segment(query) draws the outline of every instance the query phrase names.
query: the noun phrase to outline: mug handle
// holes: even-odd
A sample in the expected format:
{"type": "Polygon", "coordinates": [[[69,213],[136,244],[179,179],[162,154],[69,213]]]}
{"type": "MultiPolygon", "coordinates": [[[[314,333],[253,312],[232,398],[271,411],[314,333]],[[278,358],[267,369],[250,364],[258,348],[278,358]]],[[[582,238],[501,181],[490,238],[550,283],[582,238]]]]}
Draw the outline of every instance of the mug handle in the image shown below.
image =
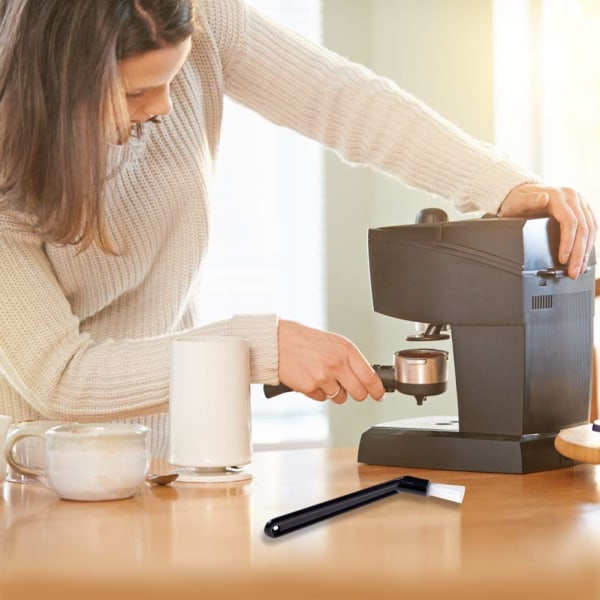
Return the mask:
{"type": "Polygon", "coordinates": [[[45,434],[46,430],[35,427],[20,427],[12,430],[7,436],[4,447],[4,453],[6,458],[6,462],[17,472],[32,478],[37,481],[43,482],[46,478],[46,473],[45,469],[33,467],[21,464],[17,459],[15,455],[15,446],[18,441],[27,437],[38,437],[45,441],[45,434]]]}

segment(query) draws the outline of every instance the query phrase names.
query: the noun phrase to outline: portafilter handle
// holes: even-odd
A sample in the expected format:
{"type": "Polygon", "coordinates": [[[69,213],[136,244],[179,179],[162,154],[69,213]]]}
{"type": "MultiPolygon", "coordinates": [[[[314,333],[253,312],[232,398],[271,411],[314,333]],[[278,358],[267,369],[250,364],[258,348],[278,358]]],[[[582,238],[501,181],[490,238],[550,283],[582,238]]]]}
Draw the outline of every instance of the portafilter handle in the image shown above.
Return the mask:
{"type": "MultiPolygon", "coordinates": [[[[372,365],[373,368],[382,381],[386,392],[398,391],[400,384],[395,379],[395,373],[394,366],[390,365],[372,365]]],[[[264,394],[266,398],[271,398],[281,394],[293,391],[291,388],[284,384],[272,385],[265,384],[263,387],[264,394]]]]}

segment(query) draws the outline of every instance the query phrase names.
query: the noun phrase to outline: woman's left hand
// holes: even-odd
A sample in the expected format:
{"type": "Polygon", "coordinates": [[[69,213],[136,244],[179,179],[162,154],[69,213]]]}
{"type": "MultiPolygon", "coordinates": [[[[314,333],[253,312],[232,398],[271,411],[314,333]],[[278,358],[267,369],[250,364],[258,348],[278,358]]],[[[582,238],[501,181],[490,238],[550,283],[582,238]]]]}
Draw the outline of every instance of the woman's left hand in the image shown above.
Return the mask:
{"type": "Polygon", "coordinates": [[[560,188],[545,186],[538,184],[523,184],[513,189],[507,196],[501,205],[498,215],[506,217],[530,217],[551,216],[560,224],[560,233],[559,259],[562,264],[568,264],[568,273],[570,277],[577,278],[583,271],[587,265],[590,254],[595,243],[597,228],[597,221],[587,202],[574,190],[567,188],[560,188]]]}

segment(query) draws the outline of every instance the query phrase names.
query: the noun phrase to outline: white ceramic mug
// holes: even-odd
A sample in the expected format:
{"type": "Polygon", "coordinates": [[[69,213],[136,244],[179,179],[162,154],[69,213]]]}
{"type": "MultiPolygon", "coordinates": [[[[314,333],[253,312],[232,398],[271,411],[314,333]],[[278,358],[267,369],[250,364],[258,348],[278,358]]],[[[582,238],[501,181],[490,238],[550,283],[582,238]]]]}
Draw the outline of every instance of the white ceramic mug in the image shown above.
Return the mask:
{"type": "Polygon", "coordinates": [[[250,399],[250,368],[248,343],[244,338],[232,336],[205,336],[188,334],[171,341],[170,370],[170,421],[169,462],[178,467],[181,481],[222,481],[249,478],[249,471],[243,472],[240,466],[249,464],[252,457],[250,399]]]}
{"type": "MultiPolygon", "coordinates": [[[[12,421],[12,417],[5,415],[0,415],[0,444],[4,443],[12,421]]],[[[0,484],[4,481],[7,471],[7,464],[3,453],[0,456],[0,484]]]]}
{"type": "Polygon", "coordinates": [[[111,500],[131,497],[144,482],[148,464],[147,439],[148,428],[142,425],[117,423],[87,424],[72,423],[47,429],[43,426],[29,425],[13,429],[7,436],[4,453],[9,466],[16,471],[43,483],[64,499],[88,501],[111,500]],[[46,449],[46,467],[37,467],[21,464],[15,451],[17,442],[30,436],[45,439],[46,449]]]}

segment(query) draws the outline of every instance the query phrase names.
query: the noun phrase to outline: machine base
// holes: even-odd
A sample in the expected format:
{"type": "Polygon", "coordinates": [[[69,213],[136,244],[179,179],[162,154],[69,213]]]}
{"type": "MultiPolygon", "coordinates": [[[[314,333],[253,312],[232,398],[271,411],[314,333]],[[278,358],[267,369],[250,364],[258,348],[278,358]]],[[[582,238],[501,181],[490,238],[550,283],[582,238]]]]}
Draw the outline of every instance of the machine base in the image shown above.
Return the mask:
{"type": "Polygon", "coordinates": [[[531,434],[518,437],[458,432],[458,418],[443,416],[401,420],[375,425],[361,435],[358,454],[358,462],[379,465],[451,470],[523,474],[573,466],[575,462],[558,453],[554,447],[555,434],[531,434]]]}

